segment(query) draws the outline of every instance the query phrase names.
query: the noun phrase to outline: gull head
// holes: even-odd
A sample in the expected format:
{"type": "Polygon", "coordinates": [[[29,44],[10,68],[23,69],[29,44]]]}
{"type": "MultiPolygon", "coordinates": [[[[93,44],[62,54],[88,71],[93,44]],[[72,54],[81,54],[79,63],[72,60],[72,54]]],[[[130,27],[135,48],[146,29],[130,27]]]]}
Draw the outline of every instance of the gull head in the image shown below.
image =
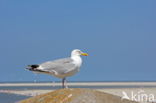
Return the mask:
{"type": "Polygon", "coordinates": [[[82,56],[80,55],[84,56],[88,56],[88,54],[83,52],[82,51],[78,49],[74,49],[71,53],[71,56],[82,56]]]}

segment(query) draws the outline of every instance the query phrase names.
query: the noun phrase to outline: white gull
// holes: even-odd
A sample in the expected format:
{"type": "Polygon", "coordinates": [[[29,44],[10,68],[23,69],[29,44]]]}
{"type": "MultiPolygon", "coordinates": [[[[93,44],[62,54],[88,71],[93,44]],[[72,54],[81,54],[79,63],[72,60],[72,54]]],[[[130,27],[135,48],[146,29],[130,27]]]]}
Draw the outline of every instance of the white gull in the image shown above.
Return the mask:
{"type": "Polygon", "coordinates": [[[60,59],[52,61],[45,62],[41,64],[29,65],[28,66],[26,69],[27,69],[34,72],[47,74],[52,75],[54,76],[62,79],[62,87],[64,88],[66,87],[67,89],[67,84],[65,83],[66,81],[66,77],[72,76],[72,75],[76,74],[79,70],[81,66],[82,62],[82,60],[80,56],[82,55],[83,56],[88,56],[88,54],[87,53],[83,53],[81,50],[77,49],[73,50],[71,53],[71,57],[67,58],[60,59]]]}

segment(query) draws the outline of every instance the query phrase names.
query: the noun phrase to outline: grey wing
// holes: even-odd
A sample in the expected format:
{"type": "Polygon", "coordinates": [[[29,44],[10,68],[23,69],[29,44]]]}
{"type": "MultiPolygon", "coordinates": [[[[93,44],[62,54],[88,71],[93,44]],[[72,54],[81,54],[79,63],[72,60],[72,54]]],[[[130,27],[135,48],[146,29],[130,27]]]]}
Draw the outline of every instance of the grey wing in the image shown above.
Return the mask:
{"type": "Polygon", "coordinates": [[[75,66],[72,62],[74,61],[70,58],[63,58],[65,59],[60,59],[52,61],[50,61],[40,64],[40,65],[43,69],[45,71],[50,72],[54,73],[52,72],[59,74],[63,74],[68,72],[74,69],[75,67],[75,66]]]}

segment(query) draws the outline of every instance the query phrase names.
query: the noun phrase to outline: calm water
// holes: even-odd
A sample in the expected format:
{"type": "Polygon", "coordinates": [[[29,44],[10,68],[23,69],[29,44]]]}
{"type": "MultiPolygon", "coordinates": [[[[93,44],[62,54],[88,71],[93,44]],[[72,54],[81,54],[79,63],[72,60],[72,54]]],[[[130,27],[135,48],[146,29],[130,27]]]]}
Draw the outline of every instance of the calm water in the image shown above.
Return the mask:
{"type": "Polygon", "coordinates": [[[30,98],[28,96],[24,96],[12,94],[4,93],[0,93],[0,103],[16,103],[21,100],[28,98],[30,98]]]}

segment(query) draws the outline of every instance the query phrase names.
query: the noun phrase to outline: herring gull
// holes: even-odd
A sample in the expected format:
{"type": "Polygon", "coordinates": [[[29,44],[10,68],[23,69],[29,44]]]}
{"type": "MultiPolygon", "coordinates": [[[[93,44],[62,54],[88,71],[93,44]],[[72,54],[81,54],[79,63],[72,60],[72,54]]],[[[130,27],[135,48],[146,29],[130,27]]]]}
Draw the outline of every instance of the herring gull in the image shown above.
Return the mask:
{"type": "Polygon", "coordinates": [[[71,57],[60,59],[52,61],[45,62],[40,64],[30,65],[28,65],[26,69],[27,69],[34,72],[47,74],[52,75],[54,76],[62,79],[62,87],[65,88],[65,87],[67,88],[66,78],[67,77],[71,76],[78,72],[82,63],[82,60],[80,56],[82,55],[83,56],[88,56],[88,54],[87,53],[83,53],[81,50],[77,49],[73,50],[71,53],[71,57]]]}

